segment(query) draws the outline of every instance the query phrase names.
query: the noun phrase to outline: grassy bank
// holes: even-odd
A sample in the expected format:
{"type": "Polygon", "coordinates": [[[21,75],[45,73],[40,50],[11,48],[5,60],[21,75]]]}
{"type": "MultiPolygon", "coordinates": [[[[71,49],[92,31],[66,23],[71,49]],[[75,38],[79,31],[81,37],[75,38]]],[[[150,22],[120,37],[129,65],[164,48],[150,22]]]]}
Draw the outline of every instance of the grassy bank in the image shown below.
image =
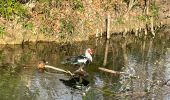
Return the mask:
{"type": "Polygon", "coordinates": [[[163,24],[169,24],[167,20],[169,19],[170,13],[169,8],[168,8],[170,4],[168,0],[153,1],[149,0],[145,2],[143,0],[137,1],[139,0],[122,0],[118,1],[102,0],[104,1],[96,0],[95,1],[89,0],[30,0],[25,0],[29,2],[21,2],[22,0],[16,1],[18,0],[2,0],[0,8],[1,13],[0,22],[0,44],[20,44],[24,42],[30,42],[45,41],[49,42],[52,41],[65,43],[69,42],[87,40],[89,39],[89,36],[96,36],[105,35],[106,31],[106,20],[109,13],[110,17],[110,34],[120,34],[125,36],[129,33],[133,33],[137,36],[144,35],[156,35],[156,30],[160,28],[163,24]]]}

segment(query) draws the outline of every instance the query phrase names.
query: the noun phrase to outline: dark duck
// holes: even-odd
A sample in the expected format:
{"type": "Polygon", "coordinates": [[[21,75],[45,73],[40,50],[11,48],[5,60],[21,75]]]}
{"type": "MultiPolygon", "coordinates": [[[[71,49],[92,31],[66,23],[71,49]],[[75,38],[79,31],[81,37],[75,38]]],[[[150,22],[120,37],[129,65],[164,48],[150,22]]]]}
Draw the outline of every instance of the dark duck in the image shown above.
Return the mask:
{"type": "Polygon", "coordinates": [[[64,59],[66,60],[61,63],[64,64],[68,64],[75,65],[79,66],[79,69],[76,71],[83,71],[84,66],[90,63],[91,61],[92,63],[92,58],[93,50],[90,48],[88,48],[87,50],[86,48],[85,55],[74,56],[64,59]]]}

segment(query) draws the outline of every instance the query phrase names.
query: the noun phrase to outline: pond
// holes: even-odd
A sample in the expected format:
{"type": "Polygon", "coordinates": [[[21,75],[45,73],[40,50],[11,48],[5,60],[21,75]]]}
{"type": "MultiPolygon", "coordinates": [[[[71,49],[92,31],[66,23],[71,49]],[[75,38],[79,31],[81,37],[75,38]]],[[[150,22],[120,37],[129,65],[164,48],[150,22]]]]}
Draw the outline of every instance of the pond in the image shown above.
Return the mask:
{"type": "Polygon", "coordinates": [[[1,45],[0,48],[0,100],[104,100],[125,99],[129,100],[134,99],[147,99],[170,100],[170,82],[168,81],[170,78],[170,36],[166,35],[161,35],[153,38],[151,37],[140,37],[128,36],[126,37],[116,36],[108,41],[107,42],[104,38],[92,39],[88,41],[81,42],[68,45],[61,45],[53,43],[38,43],[34,44],[29,43],[21,45],[1,45]],[[86,48],[93,48],[94,52],[93,58],[93,62],[84,69],[89,75],[85,78],[90,82],[88,86],[78,89],[66,85],[60,80],[70,80],[70,75],[52,70],[41,73],[36,70],[36,65],[38,61],[43,59],[47,61],[49,65],[73,72],[78,68],[70,65],[62,65],[61,63],[63,59],[69,56],[83,54],[86,48]],[[124,72],[127,74],[113,74],[99,70],[98,67],[101,67],[117,71],[124,72]]]}

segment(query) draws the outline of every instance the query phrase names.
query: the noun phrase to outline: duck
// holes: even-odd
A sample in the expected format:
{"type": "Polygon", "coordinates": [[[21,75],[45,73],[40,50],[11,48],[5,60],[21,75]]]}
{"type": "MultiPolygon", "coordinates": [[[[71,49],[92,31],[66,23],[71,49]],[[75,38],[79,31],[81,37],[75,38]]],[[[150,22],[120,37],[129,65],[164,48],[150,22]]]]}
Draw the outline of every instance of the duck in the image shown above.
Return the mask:
{"type": "Polygon", "coordinates": [[[92,62],[92,58],[93,50],[91,48],[87,48],[85,51],[85,54],[83,55],[73,56],[65,59],[62,63],[63,64],[69,64],[79,66],[79,69],[76,71],[83,71],[83,69],[85,66],[86,65],[87,65],[92,62]]]}

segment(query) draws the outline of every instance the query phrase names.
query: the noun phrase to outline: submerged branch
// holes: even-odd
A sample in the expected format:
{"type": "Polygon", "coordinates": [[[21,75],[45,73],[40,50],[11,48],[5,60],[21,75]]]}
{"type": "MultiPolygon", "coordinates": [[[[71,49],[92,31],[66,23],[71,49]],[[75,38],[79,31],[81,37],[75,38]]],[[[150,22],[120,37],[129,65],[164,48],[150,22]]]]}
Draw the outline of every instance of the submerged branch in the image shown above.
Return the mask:
{"type": "Polygon", "coordinates": [[[45,68],[49,68],[53,69],[57,71],[63,72],[71,75],[71,76],[75,75],[69,71],[68,71],[58,68],[48,65],[45,65],[45,68]]]}
{"type": "Polygon", "coordinates": [[[80,70],[80,68],[73,73],[67,70],[66,70],[52,66],[48,65],[46,65],[46,62],[42,60],[43,61],[39,61],[37,67],[37,69],[41,72],[42,72],[47,68],[49,68],[57,71],[66,73],[72,76],[76,76],[81,77],[87,76],[88,74],[86,71],[82,70],[80,70]]]}
{"type": "Polygon", "coordinates": [[[102,71],[107,72],[114,74],[127,74],[125,72],[121,72],[108,69],[100,67],[98,69],[102,71]]]}

